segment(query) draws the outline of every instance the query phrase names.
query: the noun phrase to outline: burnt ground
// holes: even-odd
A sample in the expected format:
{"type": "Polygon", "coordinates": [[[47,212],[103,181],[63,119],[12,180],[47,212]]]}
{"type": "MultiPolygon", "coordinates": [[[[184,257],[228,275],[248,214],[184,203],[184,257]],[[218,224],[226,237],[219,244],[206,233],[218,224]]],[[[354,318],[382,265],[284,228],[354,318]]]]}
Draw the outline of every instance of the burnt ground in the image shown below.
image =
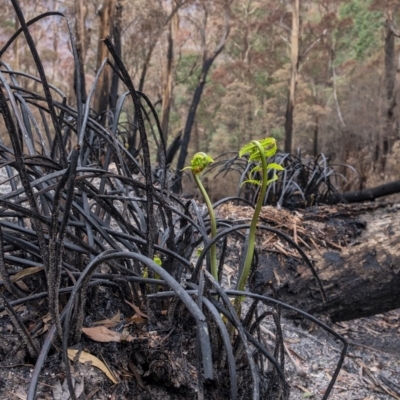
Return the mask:
{"type": "MultiPolygon", "coordinates": [[[[154,333],[145,338],[123,343],[98,343],[83,336],[80,345],[82,349],[103,359],[121,382],[115,385],[101,371],[90,364],[73,363],[73,374],[80,399],[161,399],[166,400],[195,399],[196,366],[191,363],[194,359],[194,342],[193,330],[182,321],[182,326],[172,332],[154,333]],[[192,376],[192,382],[188,381],[188,376],[192,376]],[[180,374],[184,369],[187,373],[180,374]]],[[[400,309],[381,315],[335,324],[334,328],[350,340],[349,352],[330,399],[400,399],[400,309]]],[[[313,327],[304,328],[300,325],[295,326],[292,321],[283,319],[283,326],[287,350],[291,357],[287,356],[286,371],[291,388],[291,399],[321,398],[339,355],[340,347],[322,331],[313,327]]],[[[0,322],[1,352],[0,399],[25,399],[33,368],[33,363],[6,317],[2,315],[0,322]]],[[[58,348],[53,348],[40,374],[37,399],[68,399],[64,372],[58,348]]],[[[228,376],[220,376],[219,381],[226,391],[215,391],[210,399],[229,399],[228,376]]],[[[263,331],[266,341],[271,333],[266,326],[263,331]]]]}
{"type": "MultiPolygon", "coordinates": [[[[104,288],[88,292],[92,303],[83,323],[85,327],[106,327],[115,334],[115,338],[83,334],[75,349],[95,356],[106,365],[105,370],[111,372],[111,378],[89,361],[84,363],[71,360],[75,389],[79,399],[119,399],[148,400],[152,399],[177,400],[202,398],[197,385],[199,367],[196,363],[196,337],[195,322],[183,307],[177,306],[173,320],[166,313],[167,306],[160,301],[158,305],[160,311],[156,323],[149,327],[148,317],[144,310],[125,303],[114,292],[104,288]]],[[[400,399],[400,310],[394,310],[387,313],[330,325],[349,341],[349,351],[330,398],[348,400],[400,399]]],[[[285,345],[285,374],[290,386],[290,399],[322,398],[330,380],[340,355],[341,345],[316,325],[283,317],[281,322],[285,345]]],[[[0,315],[0,399],[26,399],[35,361],[30,355],[4,310],[0,315]]],[[[67,400],[69,396],[65,371],[61,358],[60,343],[56,341],[47,358],[38,381],[37,399],[67,400]]],[[[217,348],[213,354],[217,354],[214,371],[215,381],[205,384],[205,399],[229,399],[229,378],[217,348]]],[[[43,317],[43,310],[37,310],[37,319],[31,318],[35,314],[28,303],[14,308],[32,335],[41,342],[47,333],[49,316],[43,317]]],[[[251,399],[252,383],[244,357],[238,356],[237,361],[239,399],[251,399]]],[[[232,242],[232,254],[224,266],[224,287],[233,286],[237,272],[237,252],[232,242]]],[[[261,340],[267,348],[273,348],[276,331],[273,323],[266,319],[261,326],[261,340]]],[[[277,225],[282,225],[284,221],[277,221],[277,225]]],[[[262,394],[261,398],[269,398],[262,394]]]]}

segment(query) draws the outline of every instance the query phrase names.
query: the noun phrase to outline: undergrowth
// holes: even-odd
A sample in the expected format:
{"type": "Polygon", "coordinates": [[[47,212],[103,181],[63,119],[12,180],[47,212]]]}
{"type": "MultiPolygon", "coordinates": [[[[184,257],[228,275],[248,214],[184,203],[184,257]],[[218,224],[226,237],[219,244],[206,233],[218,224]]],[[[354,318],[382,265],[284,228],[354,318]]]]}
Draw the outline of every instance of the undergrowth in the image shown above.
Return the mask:
{"type": "MultiPolygon", "coordinates": [[[[1,60],[0,83],[0,112],[12,147],[0,143],[0,170],[4,177],[0,185],[0,312],[4,311],[23,341],[28,358],[35,363],[27,399],[33,400],[37,393],[39,375],[47,361],[50,349],[61,351],[59,362],[64,361],[71,398],[75,398],[71,369],[83,354],[78,344],[89,340],[81,333],[92,324],[91,314],[100,309],[105,313],[104,298],[112,298],[119,315],[107,329],[118,333],[116,326],[124,329],[126,339],[120,339],[120,356],[108,360],[110,369],[116,371],[123,359],[157,382],[160,373],[159,385],[193,388],[192,394],[198,398],[253,398],[289,399],[289,394],[280,317],[282,309],[290,309],[313,321],[343,343],[343,350],[323,398],[327,399],[342,365],[347,346],[344,339],[313,317],[274,298],[225,288],[210,273],[210,247],[217,245],[218,276],[221,277],[229,238],[238,238],[245,244],[249,225],[241,221],[218,219],[218,233],[210,238],[210,220],[194,200],[184,201],[170,193],[165,164],[165,147],[156,112],[146,97],[136,91],[109,38],[104,41],[114,61],[105,61],[104,68],[113,68],[125,88],[112,115],[114,123],[104,127],[89,109],[97,79],[85,104],[79,96],[79,73],[76,81],[78,97],[74,106],[67,104],[67,96],[49,83],[28,26],[44,18],[61,17],[70,26],[68,21],[60,12],[46,13],[26,23],[17,4],[13,2],[21,27],[0,51],[2,59],[17,36],[24,37],[38,72],[37,76],[19,74],[1,60]],[[162,349],[174,353],[174,340],[187,347],[188,359],[183,361],[155,358],[162,349]],[[260,324],[268,318],[277,335],[268,349],[261,339],[260,324]],[[148,131],[158,145],[159,159],[157,183],[153,174],[155,166],[151,164],[148,131]],[[246,297],[250,305],[245,315],[238,315],[230,300],[238,296],[246,297]],[[138,131],[137,150],[128,152],[120,138],[138,131]],[[137,346],[137,335],[149,337],[156,332],[160,340],[151,348],[137,346]],[[118,124],[122,114],[134,109],[133,127],[118,124]],[[181,368],[189,363],[195,369],[195,376],[182,374],[181,368]],[[44,319],[49,312],[51,318],[48,328],[44,329],[44,319]],[[24,320],[17,309],[19,305],[25,305],[24,320]],[[149,362],[141,363],[138,356],[141,351],[149,362]],[[27,327],[28,317],[38,322],[27,327]],[[28,88],[40,85],[37,93],[28,88]],[[136,174],[131,175],[133,164],[136,174]]],[[[291,193],[297,185],[287,177],[272,183],[268,196],[286,198],[279,203],[284,207],[289,201],[283,194],[291,193]]],[[[284,166],[287,172],[301,180],[303,172],[292,162],[289,168],[287,162],[292,156],[281,157],[274,161],[284,166]]],[[[322,179],[312,175],[315,164],[305,177],[310,187],[322,179]]],[[[79,70],[75,41],[71,32],[70,45],[75,59],[75,69],[79,70]]],[[[310,203],[307,191],[303,191],[303,197],[310,203]]],[[[284,234],[281,238],[296,247],[284,234]]],[[[306,263],[312,265],[301,251],[306,263]]],[[[232,199],[222,199],[219,205],[232,199]]]]}

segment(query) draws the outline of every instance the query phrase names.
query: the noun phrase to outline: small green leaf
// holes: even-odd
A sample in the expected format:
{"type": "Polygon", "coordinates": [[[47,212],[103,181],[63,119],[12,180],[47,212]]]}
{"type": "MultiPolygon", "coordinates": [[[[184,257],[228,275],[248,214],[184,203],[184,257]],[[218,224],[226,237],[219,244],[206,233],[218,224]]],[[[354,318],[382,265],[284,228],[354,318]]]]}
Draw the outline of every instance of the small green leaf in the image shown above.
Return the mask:
{"type": "Polygon", "coordinates": [[[267,165],[267,169],[271,169],[283,171],[284,169],[285,168],[280,165],[276,163],[271,163],[267,165]]]}
{"type": "Polygon", "coordinates": [[[259,141],[260,145],[265,148],[268,147],[276,147],[276,140],[273,138],[268,137],[268,138],[263,139],[259,141]]]}
{"type": "Polygon", "coordinates": [[[157,265],[162,266],[162,261],[158,256],[154,256],[153,260],[157,265]]]}
{"type": "Polygon", "coordinates": [[[246,154],[250,155],[249,156],[249,162],[256,161],[260,161],[261,157],[259,153],[259,149],[255,143],[257,143],[264,148],[264,154],[267,158],[272,156],[276,153],[277,149],[276,140],[273,138],[266,138],[259,141],[253,141],[245,145],[241,148],[239,152],[239,156],[241,157],[246,154]]]}
{"type": "Polygon", "coordinates": [[[307,398],[314,397],[314,394],[308,391],[304,392],[302,396],[303,398],[307,398]]]}
{"type": "Polygon", "coordinates": [[[262,167],[260,165],[256,165],[250,172],[250,176],[251,176],[255,173],[257,172],[261,172],[262,171],[262,167]]]}
{"type": "Polygon", "coordinates": [[[254,162],[259,162],[261,161],[261,157],[259,152],[257,152],[259,151],[255,152],[251,154],[250,155],[248,161],[249,163],[254,162]]]}
{"type": "Polygon", "coordinates": [[[242,147],[239,152],[239,157],[244,157],[242,156],[246,154],[250,154],[254,153],[254,150],[257,149],[254,143],[252,142],[250,142],[242,147]]]}
{"type": "Polygon", "coordinates": [[[267,181],[267,186],[270,185],[270,184],[278,179],[278,177],[275,173],[274,176],[270,179],[267,181]]]}
{"type": "Polygon", "coordinates": [[[250,179],[245,181],[240,185],[242,186],[247,183],[253,184],[259,186],[261,185],[261,181],[257,180],[250,179]]]}

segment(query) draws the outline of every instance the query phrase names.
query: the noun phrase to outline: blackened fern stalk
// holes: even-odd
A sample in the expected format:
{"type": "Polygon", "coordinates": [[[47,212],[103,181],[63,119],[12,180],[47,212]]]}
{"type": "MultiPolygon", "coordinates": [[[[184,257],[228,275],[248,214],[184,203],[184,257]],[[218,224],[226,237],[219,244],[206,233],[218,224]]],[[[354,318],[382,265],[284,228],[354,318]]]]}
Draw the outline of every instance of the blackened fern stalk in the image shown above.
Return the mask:
{"type": "MultiPolygon", "coordinates": [[[[274,173],[271,179],[268,179],[268,172],[271,170],[281,170],[285,169],[281,165],[274,163],[267,164],[267,159],[275,154],[277,150],[276,142],[274,138],[267,138],[259,141],[255,140],[250,143],[243,146],[239,153],[240,158],[248,153],[249,157],[248,162],[255,162],[258,164],[251,170],[249,180],[242,183],[250,183],[260,185],[261,189],[251,223],[248,239],[246,256],[243,267],[240,273],[239,279],[237,283],[237,290],[243,291],[249,276],[254,253],[255,243],[255,239],[257,224],[265,196],[268,185],[279,177],[274,173]],[[262,179],[260,180],[253,179],[253,174],[258,172],[262,173],[262,179]]],[[[241,301],[241,297],[236,297],[236,305],[239,306],[241,301]]]]}
{"type": "Polygon", "coordinates": [[[143,152],[144,167],[146,188],[146,196],[147,226],[146,237],[148,242],[147,251],[147,255],[151,260],[154,255],[154,244],[155,240],[154,235],[156,231],[156,225],[154,215],[154,188],[152,182],[152,176],[150,158],[150,153],[144,121],[141,107],[140,98],[125,67],[117,53],[109,37],[105,37],[104,42],[113,58],[117,67],[120,72],[124,82],[129,89],[135,109],[135,116],[137,121],[143,152]]]}

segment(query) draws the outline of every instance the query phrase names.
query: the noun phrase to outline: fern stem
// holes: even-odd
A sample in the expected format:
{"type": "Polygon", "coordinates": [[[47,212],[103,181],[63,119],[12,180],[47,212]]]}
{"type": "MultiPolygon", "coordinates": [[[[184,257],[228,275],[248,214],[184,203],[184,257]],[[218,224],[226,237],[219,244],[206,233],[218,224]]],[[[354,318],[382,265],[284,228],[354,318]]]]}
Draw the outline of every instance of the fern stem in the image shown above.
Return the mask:
{"type": "MultiPolygon", "coordinates": [[[[254,253],[255,243],[255,239],[256,231],[258,220],[262,207],[265,196],[268,183],[268,175],[267,177],[268,170],[267,161],[265,156],[264,149],[258,141],[253,141],[254,145],[256,145],[259,151],[262,164],[262,181],[260,193],[258,199],[254,213],[252,218],[248,240],[247,252],[243,268],[237,284],[237,290],[243,291],[249,276],[251,268],[251,265],[254,253]]],[[[239,305],[242,299],[238,297],[236,299],[236,305],[239,305]]]]}
{"type": "MultiPolygon", "coordinates": [[[[192,173],[196,183],[200,190],[204,198],[208,211],[210,219],[211,231],[211,239],[215,237],[217,233],[217,225],[214,210],[212,204],[208,195],[199,177],[199,174],[192,170],[192,173]]],[[[216,252],[216,244],[214,243],[210,249],[210,257],[211,273],[218,283],[217,253],[216,252]]]]}

